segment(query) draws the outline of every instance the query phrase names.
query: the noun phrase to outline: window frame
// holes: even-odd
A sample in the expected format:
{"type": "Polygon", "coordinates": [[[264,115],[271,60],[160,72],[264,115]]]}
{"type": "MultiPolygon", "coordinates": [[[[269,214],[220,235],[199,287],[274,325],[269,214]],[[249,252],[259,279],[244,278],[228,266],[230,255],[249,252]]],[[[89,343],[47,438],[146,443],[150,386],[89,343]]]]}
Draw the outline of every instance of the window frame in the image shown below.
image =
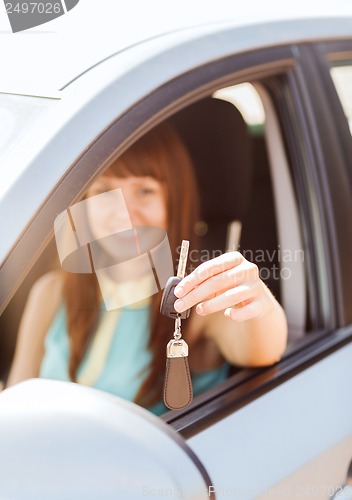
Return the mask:
{"type": "MultiPolygon", "coordinates": [[[[305,151],[301,152],[301,159],[297,158],[293,166],[293,173],[300,197],[300,209],[305,227],[305,236],[309,242],[308,247],[311,251],[309,277],[314,281],[313,292],[310,296],[310,301],[315,303],[315,318],[312,322],[312,333],[290,347],[279,364],[271,368],[259,370],[244,370],[216,388],[197,398],[198,408],[176,413],[171,411],[162,418],[188,438],[194,435],[263,394],[350,342],[352,329],[349,325],[348,309],[340,306],[342,300],[346,305],[346,289],[333,271],[339,261],[336,257],[341,250],[341,246],[327,249],[320,258],[320,266],[314,264],[317,252],[322,253],[321,242],[316,242],[312,237],[314,228],[319,221],[321,230],[321,241],[325,242],[329,240],[337,214],[336,201],[337,188],[332,194],[328,188],[324,194],[320,191],[322,182],[327,182],[325,163],[318,166],[317,161],[325,152],[322,148],[322,138],[319,134],[319,141],[311,137],[305,141],[302,130],[306,132],[309,127],[316,127],[323,114],[313,115],[310,108],[307,113],[303,108],[316,93],[315,84],[311,83],[311,71],[305,76],[307,68],[312,68],[311,51],[314,44],[304,44],[299,46],[293,46],[293,51],[300,53],[300,62],[296,64],[295,70],[291,69],[286,88],[282,89],[281,104],[285,103],[285,109],[281,109],[272,92],[271,96],[276,103],[283,130],[287,135],[286,140],[294,149],[298,138],[304,145],[305,151]],[[287,113],[290,107],[299,106],[294,129],[287,113]],[[333,217],[327,225],[323,217],[327,198],[333,217]],[[324,265],[327,269],[325,283],[318,279],[318,275],[324,265]],[[315,202],[319,207],[320,214],[315,212],[310,196],[313,192],[316,198],[315,202]],[[324,312],[324,298],[315,296],[323,287],[327,293],[324,312]],[[336,200],[330,200],[333,194],[336,200]],[[305,161],[301,160],[306,155],[305,161]]],[[[345,170],[345,166],[340,160],[337,145],[334,144],[335,154],[329,155],[329,165],[338,161],[341,174],[345,170]]],[[[341,279],[342,264],[339,270],[341,279]]],[[[314,70],[314,77],[319,74],[314,70]]]]}
{"type": "MultiPolygon", "coordinates": [[[[340,99],[337,93],[336,88],[330,73],[330,68],[336,63],[337,66],[339,62],[345,63],[350,62],[352,66],[352,40],[346,40],[342,41],[338,41],[316,44],[313,49],[316,55],[318,70],[322,80],[322,84],[326,92],[329,93],[331,113],[339,138],[341,149],[343,153],[346,165],[352,165],[352,153],[351,134],[340,99]]],[[[348,171],[352,184],[352,170],[350,167],[348,171]]]]}
{"type": "Polygon", "coordinates": [[[350,263],[350,257],[352,249],[352,220],[345,215],[352,213],[351,193],[352,179],[352,148],[351,135],[343,109],[330,73],[330,66],[329,62],[344,59],[348,53],[352,62],[352,40],[305,44],[300,48],[302,68],[304,72],[304,80],[303,84],[308,99],[305,100],[306,110],[306,120],[310,128],[314,130],[314,136],[311,141],[315,151],[315,160],[313,164],[316,181],[321,186],[317,191],[320,198],[319,203],[324,207],[329,207],[330,214],[323,209],[322,216],[325,220],[326,232],[326,243],[328,247],[328,258],[330,266],[330,272],[335,276],[330,278],[332,294],[328,300],[335,302],[335,322],[331,324],[331,328],[338,326],[342,327],[352,322],[352,312],[350,306],[352,298],[352,275],[350,263]]]}

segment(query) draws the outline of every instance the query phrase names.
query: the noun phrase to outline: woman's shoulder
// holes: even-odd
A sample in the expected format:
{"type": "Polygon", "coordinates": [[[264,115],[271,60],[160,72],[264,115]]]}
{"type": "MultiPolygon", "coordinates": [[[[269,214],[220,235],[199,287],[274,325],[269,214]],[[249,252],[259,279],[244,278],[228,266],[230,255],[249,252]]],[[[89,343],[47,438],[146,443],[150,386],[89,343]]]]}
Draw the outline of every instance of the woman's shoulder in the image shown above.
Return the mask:
{"type": "Polygon", "coordinates": [[[50,271],[50,272],[43,274],[33,285],[31,289],[31,295],[40,295],[55,293],[60,293],[61,295],[63,284],[63,277],[61,271],[50,271]]]}
{"type": "Polygon", "coordinates": [[[20,334],[26,335],[35,336],[42,342],[46,333],[56,314],[62,302],[63,277],[60,272],[54,271],[43,275],[33,284],[29,294],[20,325],[20,334]]]}
{"type": "Polygon", "coordinates": [[[62,299],[63,283],[63,276],[61,272],[57,271],[51,271],[41,276],[33,285],[30,291],[28,299],[28,306],[32,309],[36,309],[40,308],[43,316],[50,318],[54,315],[59,306],[62,299]]]}
{"type": "Polygon", "coordinates": [[[40,364],[44,353],[44,340],[48,329],[58,309],[61,302],[63,280],[60,272],[49,272],[40,277],[32,286],[27,301],[21,320],[18,335],[15,357],[10,373],[7,385],[11,385],[25,379],[38,376],[40,364]]]}

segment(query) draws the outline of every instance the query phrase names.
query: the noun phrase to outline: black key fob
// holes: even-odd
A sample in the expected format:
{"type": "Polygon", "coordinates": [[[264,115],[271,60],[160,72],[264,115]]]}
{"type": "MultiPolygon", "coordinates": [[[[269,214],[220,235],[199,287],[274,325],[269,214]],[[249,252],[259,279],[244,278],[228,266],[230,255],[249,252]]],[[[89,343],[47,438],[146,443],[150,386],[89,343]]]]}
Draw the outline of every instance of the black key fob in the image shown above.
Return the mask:
{"type": "MultiPolygon", "coordinates": [[[[176,276],[174,276],[169,278],[165,286],[161,302],[160,309],[160,313],[166,316],[171,318],[176,319],[179,313],[174,309],[174,304],[177,299],[174,293],[175,288],[182,279],[176,276]]],[[[190,314],[190,308],[180,314],[181,319],[187,319],[190,314]]]]}

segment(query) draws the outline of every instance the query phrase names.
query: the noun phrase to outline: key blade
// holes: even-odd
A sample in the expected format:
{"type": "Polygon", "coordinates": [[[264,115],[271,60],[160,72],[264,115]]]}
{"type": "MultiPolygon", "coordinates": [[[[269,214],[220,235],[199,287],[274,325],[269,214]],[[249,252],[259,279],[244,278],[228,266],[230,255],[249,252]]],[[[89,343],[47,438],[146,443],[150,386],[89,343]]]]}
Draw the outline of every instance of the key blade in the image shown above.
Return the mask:
{"type": "Polygon", "coordinates": [[[189,241],[187,240],[182,240],[182,242],[179,261],[178,266],[177,273],[177,277],[182,279],[185,275],[187,259],[188,255],[189,247],[189,241]]]}

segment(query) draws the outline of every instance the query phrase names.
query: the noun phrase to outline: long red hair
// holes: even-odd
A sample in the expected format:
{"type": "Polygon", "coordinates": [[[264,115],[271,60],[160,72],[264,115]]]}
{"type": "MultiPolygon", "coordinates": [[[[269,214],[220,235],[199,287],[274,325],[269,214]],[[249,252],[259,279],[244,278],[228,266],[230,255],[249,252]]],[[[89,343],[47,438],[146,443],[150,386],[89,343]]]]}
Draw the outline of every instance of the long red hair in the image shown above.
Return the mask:
{"type": "MultiPolygon", "coordinates": [[[[173,128],[168,123],[163,123],[146,134],[109,166],[104,175],[123,177],[134,176],[151,176],[164,185],[167,214],[167,230],[174,264],[178,256],[176,251],[183,239],[188,239],[193,250],[197,245],[194,227],[199,215],[199,204],[196,186],[191,160],[185,147],[173,128]]],[[[69,373],[72,380],[76,380],[77,370],[83,358],[90,340],[97,327],[101,297],[96,276],[91,274],[64,273],[64,297],[67,309],[67,317],[70,346],[69,373]]],[[[153,296],[151,307],[149,348],[152,354],[151,366],[146,379],[136,395],[135,402],[146,407],[153,405],[161,398],[165,365],[165,350],[167,341],[171,338],[175,321],[160,315],[159,310],[162,292],[153,296]]]]}

